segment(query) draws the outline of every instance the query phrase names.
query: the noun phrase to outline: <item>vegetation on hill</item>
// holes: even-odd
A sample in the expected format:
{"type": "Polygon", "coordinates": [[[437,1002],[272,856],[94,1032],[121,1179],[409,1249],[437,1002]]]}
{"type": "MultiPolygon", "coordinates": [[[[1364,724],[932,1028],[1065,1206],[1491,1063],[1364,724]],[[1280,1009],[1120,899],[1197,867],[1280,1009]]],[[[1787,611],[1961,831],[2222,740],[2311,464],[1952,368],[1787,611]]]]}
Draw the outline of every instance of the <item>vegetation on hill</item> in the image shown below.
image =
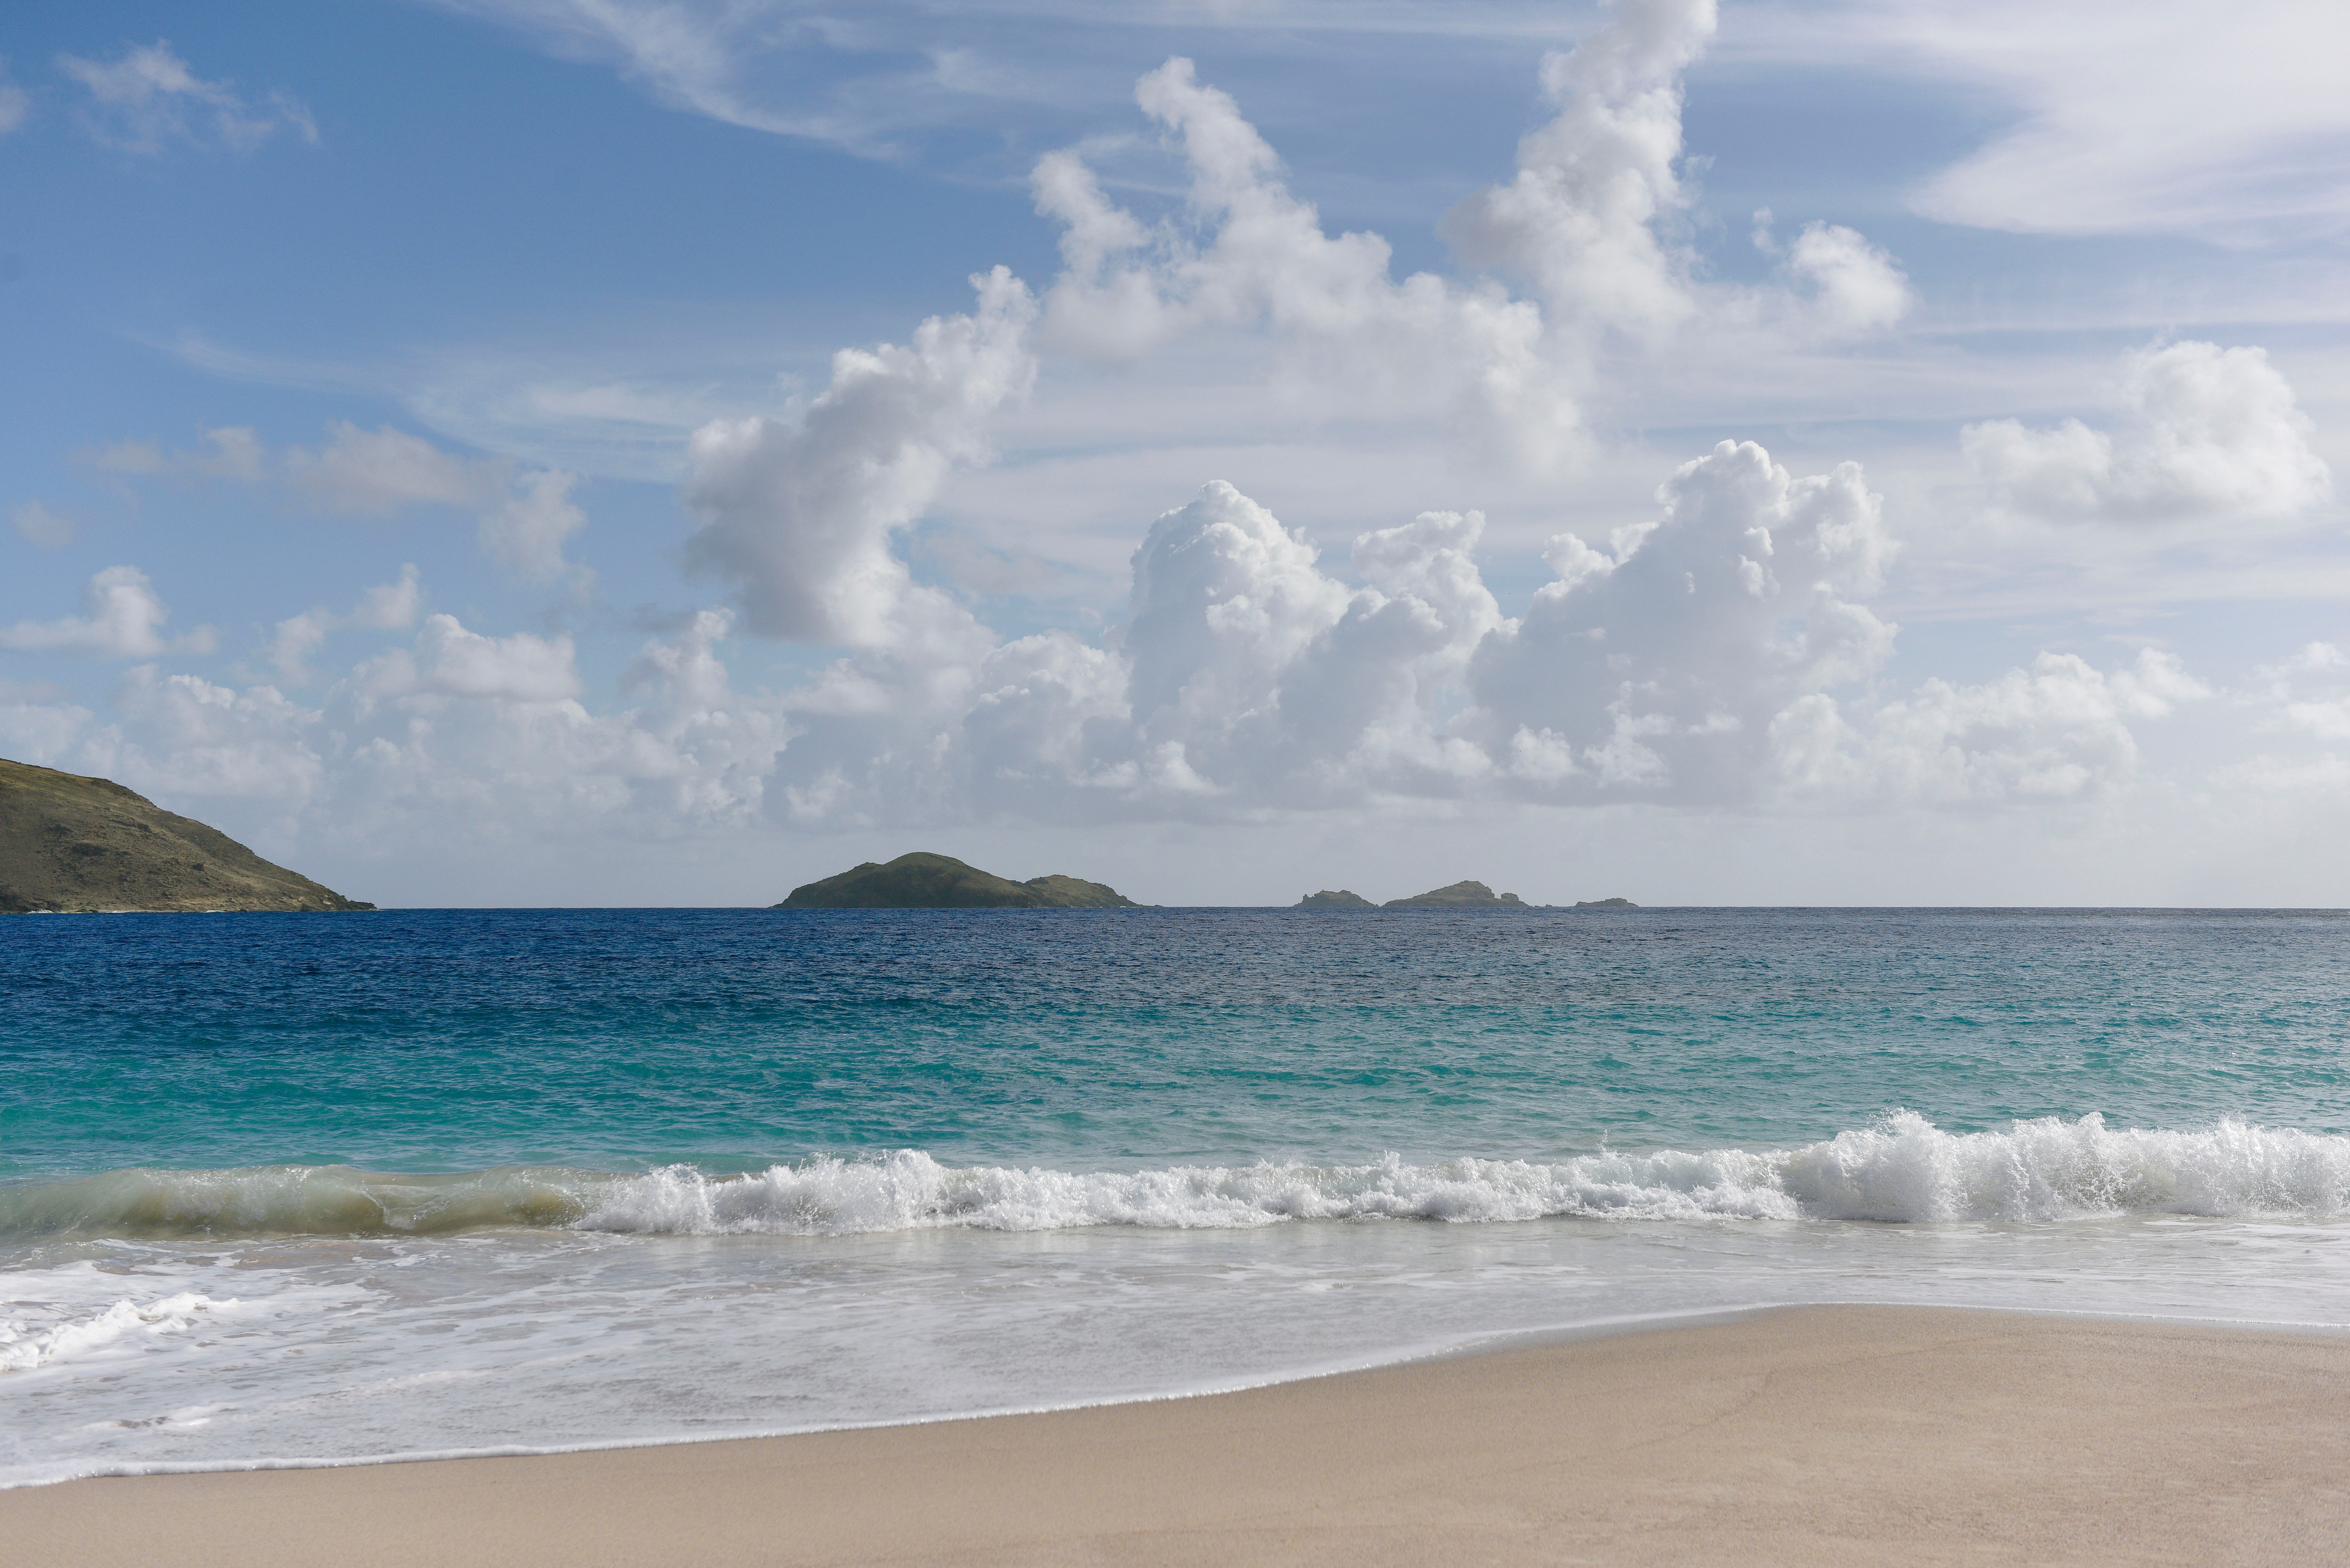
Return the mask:
{"type": "Polygon", "coordinates": [[[346,911],[373,909],[267,860],[205,824],[162,810],[142,796],[112,782],[0,759],[0,913],[45,912],[346,911]]]}
{"type": "Polygon", "coordinates": [[[1315,910],[1367,909],[1378,908],[1371,901],[1347,890],[1331,890],[1326,889],[1302,898],[1295,909],[1315,910]]]}
{"type": "Polygon", "coordinates": [[[843,873],[795,888],[777,909],[977,909],[993,908],[1119,909],[1139,907],[1106,885],[1055,873],[1020,883],[998,877],[946,856],[915,851],[885,864],[867,862],[843,873]]]}
{"type": "Polygon", "coordinates": [[[1076,909],[1140,908],[1107,885],[1061,874],[1054,874],[1031,879],[1020,885],[1041,894],[1045,907],[1076,909]]]}

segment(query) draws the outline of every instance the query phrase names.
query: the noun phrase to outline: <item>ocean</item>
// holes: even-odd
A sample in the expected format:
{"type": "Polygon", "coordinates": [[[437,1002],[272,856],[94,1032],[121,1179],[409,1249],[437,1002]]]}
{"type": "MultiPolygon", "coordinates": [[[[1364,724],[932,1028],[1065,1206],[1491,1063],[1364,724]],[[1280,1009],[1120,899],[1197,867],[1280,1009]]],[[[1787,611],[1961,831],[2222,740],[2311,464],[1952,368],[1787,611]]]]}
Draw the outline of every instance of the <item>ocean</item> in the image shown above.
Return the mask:
{"type": "Polygon", "coordinates": [[[564,1449],[908,1421],[1235,1387],[1499,1341],[1812,1302],[1914,1303],[2350,1330],[2350,917],[2330,912],[1681,909],[1322,913],[1159,911],[392,910],[370,915],[13,917],[0,931],[0,1485],[103,1474],[564,1449]]]}

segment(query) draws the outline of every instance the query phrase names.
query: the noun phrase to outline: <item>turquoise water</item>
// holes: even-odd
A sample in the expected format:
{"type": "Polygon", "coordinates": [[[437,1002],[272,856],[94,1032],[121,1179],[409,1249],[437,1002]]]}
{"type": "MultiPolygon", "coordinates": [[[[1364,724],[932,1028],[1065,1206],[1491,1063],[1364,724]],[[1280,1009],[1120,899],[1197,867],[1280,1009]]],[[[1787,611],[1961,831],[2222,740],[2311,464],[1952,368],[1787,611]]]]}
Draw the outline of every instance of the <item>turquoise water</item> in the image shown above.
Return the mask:
{"type": "Polygon", "coordinates": [[[914,1147],[952,1164],[1024,1162],[1096,1170],[1178,1162],[1477,1157],[1549,1159],[1615,1147],[1810,1142],[1905,1107],[1956,1132],[2051,1115],[2180,1129],[2231,1118],[2337,1135],[2350,1127],[2350,919],[2330,914],[1660,911],[1493,915],[1135,912],[394,911],[349,921],[269,916],[16,920],[0,970],[11,1001],[0,1027],[0,1179],[80,1174],[134,1165],[357,1164],[418,1171],[544,1162],[634,1170],[686,1159],[731,1171],[824,1153],[853,1158],[914,1147]]]}
{"type": "Polygon", "coordinates": [[[1911,1300],[2336,1325],[2350,1318],[2350,922],[2334,913],[1686,910],[1315,914],[1245,910],[862,912],[748,911],[393,911],[361,917],[18,917],[0,951],[0,1482],[110,1470],[548,1448],[793,1429],[1232,1386],[1503,1334],[1801,1300],[1911,1300]]]}

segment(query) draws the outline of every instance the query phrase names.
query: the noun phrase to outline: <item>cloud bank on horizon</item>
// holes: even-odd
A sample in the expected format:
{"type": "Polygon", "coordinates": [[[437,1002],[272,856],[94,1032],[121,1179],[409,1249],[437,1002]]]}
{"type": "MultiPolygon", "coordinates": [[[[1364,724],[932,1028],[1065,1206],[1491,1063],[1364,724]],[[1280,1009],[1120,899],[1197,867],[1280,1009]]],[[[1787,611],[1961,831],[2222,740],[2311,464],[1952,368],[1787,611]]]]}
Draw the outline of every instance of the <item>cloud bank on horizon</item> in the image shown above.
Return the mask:
{"type": "MultiPolygon", "coordinates": [[[[1497,6],[1460,25],[1525,42],[1537,112],[1509,168],[1445,198],[1427,265],[1407,267],[1380,232],[1333,226],[1240,95],[1180,52],[1139,73],[1125,110],[1087,104],[1084,134],[1030,161],[1022,196],[1055,246],[1048,275],[970,257],[970,300],[728,410],[713,388],[507,386],[493,420],[477,394],[379,377],[373,422],[336,411],[276,439],[226,391],[190,440],[92,431],[69,458],[85,493],[6,496],[25,561],[111,547],[84,514],[186,504],[266,516],[219,528],[214,551],[255,550],[265,528],[399,530],[402,547],[469,522],[473,551],[335,579],[331,553],[246,634],[173,619],[154,567],[109,558],[82,577],[78,608],[23,601],[0,646],[27,661],[0,687],[0,748],[25,760],[109,776],[330,868],[414,857],[484,877],[535,864],[522,846],[596,843],[655,901],[661,845],[754,844],[820,867],[859,836],[1149,827],[1239,845],[1289,824],[1386,825],[1468,845],[1574,821],[1669,858],[1692,892],[1724,845],[1782,833],[1788,874],[1836,824],[1872,817],[1923,842],[1982,822],[2127,888],[2147,835],[2208,835],[2211,854],[2284,839],[2344,869],[2350,663],[2330,431],[2269,347],[2234,337],[2043,325],[2063,348],[2002,357],[1960,330],[1964,279],[1836,210],[1754,209],[1726,229],[1688,142],[1694,75],[1716,47],[1747,74],[1784,60],[2005,87],[2017,118],[1876,210],[1929,250],[1942,227],[2098,236],[2161,231],[2245,270],[2215,323],[2282,316],[2259,291],[2340,265],[2307,180],[2284,143],[2350,149],[2333,99],[2286,86],[2258,109],[2218,94],[2224,130],[2150,168],[2136,96],[2094,72],[2073,99],[1936,7],[1717,14],[1713,0],[1618,0],[1547,51],[1527,15],[1497,6]],[[655,433],[673,521],[656,551],[610,554],[596,498],[638,488],[641,441],[596,443],[618,423],[655,433]],[[629,626],[614,582],[665,598],[629,626]],[[2068,220],[2054,182],[2106,191],[2068,220]],[[2240,607],[2301,606],[2247,632],[2240,607]]],[[[778,5],[753,29],[740,8],[474,0],[450,9],[510,26],[561,57],[606,61],[668,109],[901,166],[957,123],[1023,94],[942,44],[894,99],[855,72],[795,99],[759,74],[760,50],[836,26],[778,5]]],[[[56,119],[120,163],[327,155],[343,137],[320,95],[207,79],[164,41],[0,78],[0,132],[56,119]]],[[[312,389],[365,374],[181,350],[214,380],[312,389]]],[[[927,24],[887,6],[829,47],[886,57],[927,24]]],[[[1924,849],[1881,887],[1981,888],[1924,849]]],[[[2291,890],[2291,879],[2197,882],[2209,862],[2180,850],[2181,886],[2291,890]]],[[[2200,39],[2187,14],[2158,6],[2153,38],[2200,39]]],[[[1274,6],[1293,28],[1342,28],[1336,12],[1274,6]]],[[[2255,5],[2254,32],[2293,20],[2255,5]]],[[[1441,30],[1403,7],[1397,31],[1441,30]]]]}

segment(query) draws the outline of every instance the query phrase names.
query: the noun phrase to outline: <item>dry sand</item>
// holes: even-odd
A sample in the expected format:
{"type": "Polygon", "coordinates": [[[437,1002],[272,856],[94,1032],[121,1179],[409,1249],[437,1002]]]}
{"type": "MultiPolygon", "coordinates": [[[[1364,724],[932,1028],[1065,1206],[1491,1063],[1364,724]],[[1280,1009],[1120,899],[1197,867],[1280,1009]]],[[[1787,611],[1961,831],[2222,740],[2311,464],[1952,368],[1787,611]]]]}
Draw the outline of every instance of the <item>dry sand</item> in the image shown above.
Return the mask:
{"type": "Polygon", "coordinates": [[[238,1565],[945,1564],[2126,1563],[2350,1563],[2350,1337],[2099,1323],[1972,1312],[1835,1306],[1787,1310],[1731,1323],[1494,1351],[1213,1397],[893,1428],[544,1457],[92,1480],[0,1493],[0,1561],[9,1564],[238,1565]]]}

